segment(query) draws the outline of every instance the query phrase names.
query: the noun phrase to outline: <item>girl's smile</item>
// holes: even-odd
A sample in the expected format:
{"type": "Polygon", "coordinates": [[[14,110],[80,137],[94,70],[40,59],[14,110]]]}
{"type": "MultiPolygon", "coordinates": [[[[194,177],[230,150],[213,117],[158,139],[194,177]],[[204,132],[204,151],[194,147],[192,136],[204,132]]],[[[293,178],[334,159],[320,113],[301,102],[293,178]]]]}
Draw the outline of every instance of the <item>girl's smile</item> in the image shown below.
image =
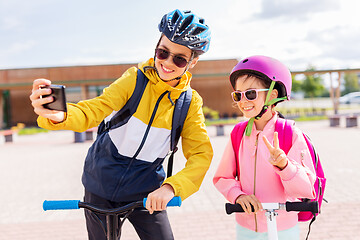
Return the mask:
{"type": "Polygon", "coordinates": [[[242,109],[245,111],[249,111],[255,108],[253,107],[255,106],[252,106],[248,107],[243,107],[242,109]]]}
{"type": "MultiPolygon", "coordinates": [[[[238,77],[235,83],[235,89],[236,91],[232,93],[233,100],[236,102],[240,110],[246,118],[252,118],[258,116],[263,110],[267,94],[270,94],[269,99],[275,99],[277,96],[277,90],[272,90],[271,94],[268,91],[269,90],[261,81],[261,80],[253,76],[243,75],[238,77]]],[[[269,110],[264,112],[261,118],[254,120],[257,129],[261,131],[266,124],[268,120],[272,118],[273,114],[272,112],[272,108],[269,110]]]]}
{"type": "MultiPolygon", "coordinates": [[[[262,109],[263,105],[265,101],[266,93],[268,92],[258,92],[258,97],[254,100],[247,100],[246,97],[242,97],[240,101],[237,104],[239,108],[243,113],[246,118],[249,118],[254,117],[258,115],[262,109]]],[[[262,89],[265,87],[254,77],[248,77],[244,75],[239,77],[236,82],[236,90],[240,91],[244,91],[250,89],[262,89]]]]}

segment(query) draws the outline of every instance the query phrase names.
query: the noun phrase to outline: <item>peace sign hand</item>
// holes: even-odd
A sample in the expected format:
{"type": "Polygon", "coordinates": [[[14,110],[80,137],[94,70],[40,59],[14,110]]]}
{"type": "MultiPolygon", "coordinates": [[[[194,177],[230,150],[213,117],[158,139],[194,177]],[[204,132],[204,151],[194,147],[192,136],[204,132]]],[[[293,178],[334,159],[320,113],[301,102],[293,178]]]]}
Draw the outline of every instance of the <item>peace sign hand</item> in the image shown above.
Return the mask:
{"type": "Polygon", "coordinates": [[[274,145],[271,144],[266,137],[267,136],[263,136],[263,140],[267,147],[270,153],[270,155],[269,162],[273,165],[277,167],[281,170],[282,170],[287,166],[288,162],[288,161],[287,157],[285,153],[279,146],[278,132],[274,132],[274,145]]]}

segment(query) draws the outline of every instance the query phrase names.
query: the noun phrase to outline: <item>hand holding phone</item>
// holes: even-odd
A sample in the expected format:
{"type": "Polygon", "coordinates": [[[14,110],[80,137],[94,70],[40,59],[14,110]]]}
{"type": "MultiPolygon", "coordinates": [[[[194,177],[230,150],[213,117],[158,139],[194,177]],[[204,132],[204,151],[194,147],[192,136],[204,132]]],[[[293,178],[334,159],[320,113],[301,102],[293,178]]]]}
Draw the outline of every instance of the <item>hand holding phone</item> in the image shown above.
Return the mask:
{"type": "Polygon", "coordinates": [[[60,111],[67,112],[66,99],[65,90],[65,86],[61,85],[52,85],[48,86],[41,87],[43,88],[49,88],[52,90],[51,94],[47,95],[43,95],[42,97],[47,97],[52,96],[54,100],[50,103],[43,104],[43,107],[47,109],[60,111]]]}

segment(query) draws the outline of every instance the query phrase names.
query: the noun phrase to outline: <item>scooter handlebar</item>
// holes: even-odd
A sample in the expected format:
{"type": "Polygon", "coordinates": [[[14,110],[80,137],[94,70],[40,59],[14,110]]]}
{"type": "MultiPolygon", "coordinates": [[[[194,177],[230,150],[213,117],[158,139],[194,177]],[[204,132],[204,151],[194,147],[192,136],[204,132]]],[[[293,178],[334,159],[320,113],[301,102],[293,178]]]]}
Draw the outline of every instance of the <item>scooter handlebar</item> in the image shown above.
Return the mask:
{"type": "MultiPolygon", "coordinates": [[[[277,204],[278,207],[274,208],[274,207],[268,209],[265,207],[266,203],[264,204],[263,202],[263,206],[264,210],[275,210],[284,209],[289,212],[290,211],[306,212],[319,213],[319,205],[317,201],[312,201],[314,202],[287,202],[284,204],[277,204]]],[[[236,212],[244,212],[240,204],[236,204],[226,203],[225,205],[226,213],[229,214],[236,212]]],[[[253,205],[252,207],[252,213],[254,210],[253,205]]]]}
{"type": "Polygon", "coordinates": [[[307,211],[311,212],[315,214],[315,213],[319,213],[319,205],[317,201],[312,201],[314,202],[286,202],[286,211],[297,211],[302,212],[307,211]]]}
{"type": "MultiPolygon", "coordinates": [[[[43,209],[44,211],[51,210],[63,210],[78,209],[85,206],[89,208],[90,204],[80,202],[81,201],[79,200],[45,200],[43,203],[43,209]],[[82,206],[79,206],[79,202],[81,205],[82,206]]],[[[170,200],[167,206],[178,206],[180,207],[182,203],[181,197],[174,197],[174,198],[170,200]]],[[[145,208],[147,198],[143,198],[142,204],[145,208]]],[[[131,205],[133,205],[138,203],[136,203],[135,203],[131,205]]],[[[140,203],[141,205],[141,200],[140,203]]]]}
{"type": "Polygon", "coordinates": [[[45,200],[43,203],[43,209],[44,211],[51,210],[57,210],[74,209],[79,209],[79,204],[80,200],[45,200]]]}
{"type": "MultiPolygon", "coordinates": [[[[178,206],[180,207],[182,203],[181,197],[177,196],[173,197],[168,203],[167,206],[178,206]]],[[[147,198],[144,198],[143,201],[143,206],[146,207],[146,204],[147,198]]]]}

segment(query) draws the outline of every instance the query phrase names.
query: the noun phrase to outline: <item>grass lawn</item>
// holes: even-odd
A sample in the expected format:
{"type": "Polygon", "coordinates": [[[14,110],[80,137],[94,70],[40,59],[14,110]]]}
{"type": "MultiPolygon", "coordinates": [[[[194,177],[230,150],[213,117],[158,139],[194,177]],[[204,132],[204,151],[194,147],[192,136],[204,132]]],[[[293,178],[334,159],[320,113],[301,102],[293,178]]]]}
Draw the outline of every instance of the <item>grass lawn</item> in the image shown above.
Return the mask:
{"type": "Polygon", "coordinates": [[[27,128],[23,128],[18,131],[18,135],[30,135],[44,132],[48,132],[49,130],[44,129],[35,127],[25,127],[27,128]]]}

